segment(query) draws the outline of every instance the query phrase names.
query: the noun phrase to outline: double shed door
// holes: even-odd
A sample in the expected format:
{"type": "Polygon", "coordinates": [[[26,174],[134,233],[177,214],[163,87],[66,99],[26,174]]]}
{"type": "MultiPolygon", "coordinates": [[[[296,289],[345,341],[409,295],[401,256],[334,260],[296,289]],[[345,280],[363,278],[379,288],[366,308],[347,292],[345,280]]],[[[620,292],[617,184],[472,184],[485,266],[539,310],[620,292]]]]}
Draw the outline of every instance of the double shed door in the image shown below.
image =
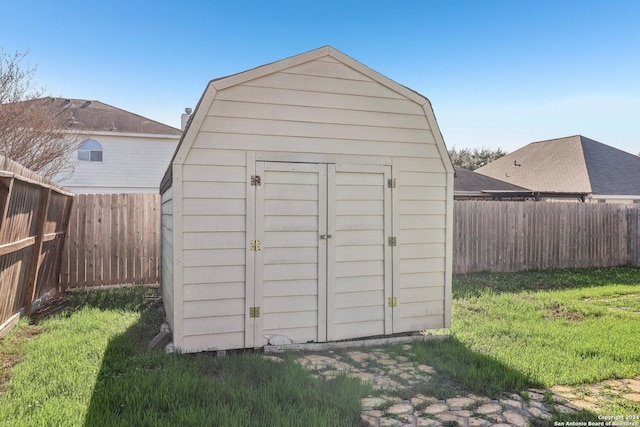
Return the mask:
{"type": "Polygon", "coordinates": [[[392,309],[387,302],[392,295],[392,248],[388,243],[392,228],[391,189],[386,185],[391,176],[391,166],[291,163],[257,161],[255,171],[261,183],[255,187],[255,237],[251,254],[253,265],[253,282],[247,279],[248,293],[247,309],[254,317],[248,316],[246,334],[247,346],[259,347],[265,345],[269,336],[286,336],[295,343],[320,342],[393,333],[392,309]]]}

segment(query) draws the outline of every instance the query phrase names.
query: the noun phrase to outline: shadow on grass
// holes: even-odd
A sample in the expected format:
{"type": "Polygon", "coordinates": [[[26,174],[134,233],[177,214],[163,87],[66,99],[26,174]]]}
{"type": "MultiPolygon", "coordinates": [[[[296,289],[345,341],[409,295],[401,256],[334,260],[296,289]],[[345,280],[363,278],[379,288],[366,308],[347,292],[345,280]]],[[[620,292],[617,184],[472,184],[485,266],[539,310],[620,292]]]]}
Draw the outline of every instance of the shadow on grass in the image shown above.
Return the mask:
{"type": "MultiPolygon", "coordinates": [[[[530,398],[527,389],[545,390],[542,386],[527,375],[509,367],[494,358],[474,352],[453,336],[445,339],[437,339],[425,341],[414,341],[411,350],[411,357],[416,363],[429,365],[435,368],[436,372],[431,381],[426,384],[422,393],[442,399],[471,393],[496,399],[503,398],[513,393],[518,394],[526,400],[530,398]]],[[[532,424],[538,426],[554,425],[554,421],[597,421],[597,416],[589,411],[581,411],[574,414],[568,414],[555,413],[552,420],[536,419],[532,424]]],[[[551,410],[556,403],[553,399],[551,393],[547,391],[544,396],[544,404],[551,410]]]]}
{"type": "Polygon", "coordinates": [[[614,284],[627,285],[640,285],[640,268],[629,266],[625,267],[603,268],[532,270],[512,273],[478,273],[458,275],[454,276],[453,285],[453,299],[460,299],[468,297],[478,296],[484,292],[507,293],[514,293],[526,291],[553,290],[563,290],[580,288],[606,286],[614,284]]]}
{"type": "Polygon", "coordinates": [[[518,392],[531,388],[541,387],[535,381],[528,376],[506,366],[494,358],[481,354],[473,352],[455,337],[414,342],[412,347],[413,357],[416,362],[434,367],[442,379],[448,382],[456,394],[471,392],[488,397],[497,398],[505,393],[518,392]]]}
{"type": "MultiPolygon", "coordinates": [[[[261,354],[252,352],[239,353],[217,358],[208,353],[192,354],[165,354],[162,349],[148,351],[147,346],[159,328],[162,319],[155,304],[145,306],[138,303],[129,308],[142,311],[140,320],[121,334],[111,339],[104,354],[85,419],[85,426],[267,426],[321,426],[358,425],[360,421],[360,398],[371,391],[369,386],[343,376],[331,381],[315,378],[288,356],[280,363],[264,359],[261,354]]],[[[122,301],[126,306],[132,302],[122,301]]]]}

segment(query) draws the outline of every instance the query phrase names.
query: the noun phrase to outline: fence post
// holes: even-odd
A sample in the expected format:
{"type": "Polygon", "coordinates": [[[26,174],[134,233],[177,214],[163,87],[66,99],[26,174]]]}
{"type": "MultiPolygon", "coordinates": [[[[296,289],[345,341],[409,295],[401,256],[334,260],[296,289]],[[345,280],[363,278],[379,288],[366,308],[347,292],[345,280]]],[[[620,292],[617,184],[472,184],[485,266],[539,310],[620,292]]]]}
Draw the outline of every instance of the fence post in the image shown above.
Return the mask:
{"type": "MultiPolygon", "coordinates": [[[[11,201],[12,193],[15,177],[12,176],[7,187],[7,194],[4,200],[4,206],[2,206],[2,215],[0,218],[0,240],[3,235],[2,231],[6,228],[6,222],[8,211],[9,206],[11,201]]],[[[3,243],[1,239],[0,244],[3,243]]]]}
{"type": "Polygon", "coordinates": [[[23,304],[25,308],[25,313],[29,314],[31,311],[31,306],[33,302],[36,291],[36,287],[41,258],[42,247],[43,245],[44,227],[48,212],[51,193],[51,187],[43,187],[40,189],[41,195],[36,220],[35,241],[32,247],[32,252],[29,266],[24,299],[23,304]]]}

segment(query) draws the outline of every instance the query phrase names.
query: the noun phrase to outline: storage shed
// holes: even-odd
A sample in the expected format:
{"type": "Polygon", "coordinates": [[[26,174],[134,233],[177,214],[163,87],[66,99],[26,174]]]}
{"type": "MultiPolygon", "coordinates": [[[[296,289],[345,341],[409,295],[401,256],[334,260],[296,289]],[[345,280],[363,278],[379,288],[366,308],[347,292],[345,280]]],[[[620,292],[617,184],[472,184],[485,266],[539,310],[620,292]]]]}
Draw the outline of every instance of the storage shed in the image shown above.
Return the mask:
{"type": "Polygon", "coordinates": [[[453,170],[429,100],[328,46],[210,82],[193,113],[161,185],[162,203],[162,295],[175,347],[184,352],[262,347],[275,337],[296,343],[323,342],[386,335],[449,326],[452,264],[453,170]]]}

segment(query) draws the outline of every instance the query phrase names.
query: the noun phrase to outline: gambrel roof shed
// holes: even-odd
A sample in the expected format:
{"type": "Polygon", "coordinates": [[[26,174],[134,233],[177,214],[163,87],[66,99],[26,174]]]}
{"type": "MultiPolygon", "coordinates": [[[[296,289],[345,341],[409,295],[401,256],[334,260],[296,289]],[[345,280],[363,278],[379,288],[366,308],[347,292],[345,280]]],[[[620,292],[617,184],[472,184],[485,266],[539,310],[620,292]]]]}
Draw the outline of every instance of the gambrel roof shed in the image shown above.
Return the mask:
{"type": "Polygon", "coordinates": [[[261,347],[271,342],[320,342],[385,335],[450,326],[453,170],[429,100],[328,46],[210,82],[192,116],[161,185],[162,201],[162,295],[176,347],[185,352],[261,347]]]}

